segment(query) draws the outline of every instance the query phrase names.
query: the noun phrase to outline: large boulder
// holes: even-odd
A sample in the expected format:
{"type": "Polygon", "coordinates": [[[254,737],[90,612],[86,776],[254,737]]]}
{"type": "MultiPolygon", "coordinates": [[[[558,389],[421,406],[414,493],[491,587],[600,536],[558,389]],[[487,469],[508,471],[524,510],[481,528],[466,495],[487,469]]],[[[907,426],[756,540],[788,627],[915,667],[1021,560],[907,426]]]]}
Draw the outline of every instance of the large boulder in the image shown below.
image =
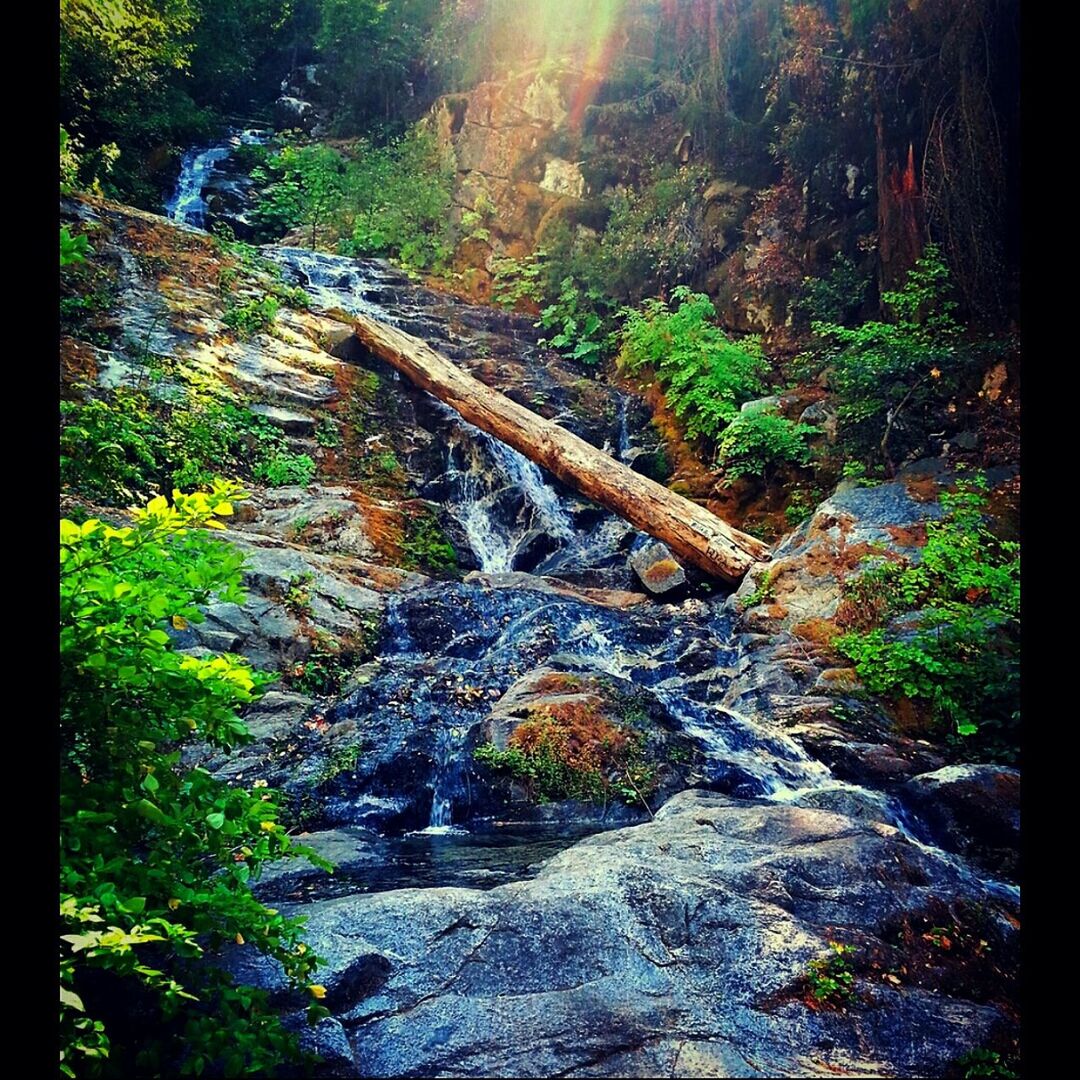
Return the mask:
{"type": "Polygon", "coordinates": [[[994,873],[1015,881],[1019,875],[1020,819],[1020,775],[1017,769],[990,765],[951,765],[914,777],[904,786],[903,794],[919,815],[929,826],[935,841],[947,850],[961,854],[994,873]]]}
{"type": "MultiPolygon", "coordinates": [[[[911,964],[900,931],[947,903],[957,912],[980,911],[979,934],[999,963],[1015,952],[1016,934],[1000,904],[978,882],[879,822],[812,807],[742,802],[688,790],[668,802],[650,823],[592,836],[548,861],[537,878],[482,891],[458,888],[412,889],[315,902],[292,911],[307,914],[307,939],[328,965],[320,976],[329,1006],[353,1055],[325,1066],[325,1076],[676,1076],[939,1075],[943,1063],[982,1043],[1007,1014],[1001,1003],[1009,988],[989,982],[974,993],[950,993],[947,966],[953,958],[911,964]],[[836,937],[854,946],[855,998],[841,1008],[808,1007],[807,967],[836,937]]],[[[237,950],[233,969],[268,988],[284,1007],[289,1000],[279,971],[237,950]]]]}

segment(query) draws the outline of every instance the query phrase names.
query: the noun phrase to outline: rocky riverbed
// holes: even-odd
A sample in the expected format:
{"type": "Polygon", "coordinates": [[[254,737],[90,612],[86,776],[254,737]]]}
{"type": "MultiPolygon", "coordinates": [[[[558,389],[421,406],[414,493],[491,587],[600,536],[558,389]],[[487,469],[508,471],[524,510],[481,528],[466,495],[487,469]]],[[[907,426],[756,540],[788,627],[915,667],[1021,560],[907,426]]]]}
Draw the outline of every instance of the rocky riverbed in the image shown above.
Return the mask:
{"type": "MultiPolygon", "coordinates": [[[[639,400],[581,374],[539,345],[532,321],[429,291],[387,265],[286,248],[263,249],[279,276],[256,264],[238,268],[241,299],[282,284],[307,291],[311,310],[281,309],[272,327],[242,340],[224,323],[223,251],[205,234],[90,198],[69,203],[64,213],[94,227],[94,246],[113,276],[114,308],[61,344],[67,385],[84,394],[146,377],[147,356],[168,358],[154,374],[154,394],[179,393],[192,374],[219,382],[317,462],[317,481],[303,487],[258,488],[224,537],[247,554],[247,602],[212,606],[207,621],[175,632],[180,649],[238,652],[283,678],[246,717],[255,741],[229,758],[196,748],[190,755],[224,778],[265,781],[283,792],[297,833],[340,866],[334,877],[285,864],[257,886],[278,907],[307,915],[310,941],[324,959],[329,1017],[303,1037],[324,1056],[323,1076],[932,1076],[967,1050],[1012,1038],[1019,926],[1018,773],[1007,768],[953,764],[917,735],[899,733],[815,629],[835,615],[842,584],[877,539],[917,556],[922,523],[941,513],[934,493],[949,477],[933,464],[875,488],[841,488],[777,548],[773,560],[732,595],[690,573],[659,596],[645,587],[640,567],[651,540],[567,490],[519,455],[470,427],[370,356],[351,337],[348,314],[359,310],[418,335],[490,384],[643,470],[660,445],[639,400]],[[537,804],[523,787],[475,760],[481,744],[502,745],[521,722],[551,708],[578,708],[639,731],[654,783],[647,796],[537,804]],[[812,962],[830,955],[831,943],[851,946],[852,995],[839,1005],[811,994],[812,962]]],[[[272,967],[237,947],[226,960],[237,973],[272,989],[285,1012],[300,1014],[272,967]]]]}

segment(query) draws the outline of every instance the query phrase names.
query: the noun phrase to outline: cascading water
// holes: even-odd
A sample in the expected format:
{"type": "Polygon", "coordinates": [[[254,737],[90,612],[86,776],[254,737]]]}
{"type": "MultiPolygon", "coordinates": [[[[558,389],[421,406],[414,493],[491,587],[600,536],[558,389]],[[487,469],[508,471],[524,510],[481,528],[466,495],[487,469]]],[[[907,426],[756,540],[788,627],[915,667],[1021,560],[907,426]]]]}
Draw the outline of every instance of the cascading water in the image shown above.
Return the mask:
{"type": "Polygon", "coordinates": [[[460,523],[483,572],[496,573],[511,571],[530,533],[540,530],[551,540],[561,545],[573,544],[576,538],[572,520],[553,489],[546,484],[538,467],[516,451],[483,432],[461,421],[456,421],[448,446],[447,471],[450,487],[447,502],[449,513],[460,523]],[[505,502],[523,500],[516,514],[497,505],[505,502]]]}
{"type": "Polygon", "coordinates": [[[239,145],[265,142],[265,134],[254,129],[240,132],[231,131],[225,141],[206,148],[191,148],[183,156],[174,194],[166,203],[166,213],[171,221],[200,229],[205,228],[206,222],[207,204],[203,196],[214,174],[239,145]]]}
{"type": "MultiPolygon", "coordinates": [[[[647,690],[659,708],[701,749],[705,782],[735,796],[787,802],[840,793],[868,799],[880,815],[920,846],[927,846],[897,800],[838,780],[790,738],[720,706],[737,657],[727,616],[707,604],[683,609],[649,605],[623,612],[546,591],[536,584],[494,589],[481,584],[443,583],[391,598],[376,672],[359,691],[334,706],[335,719],[362,717],[366,730],[380,731],[390,774],[411,753],[409,739],[418,727],[426,731],[425,820],[407,807],[416,794],[389,781],[374,782],[326,804],[328,817],[340,824],[408,820],[414,836],[450,843],[471,812],[469,756],[491,706],[524,673],[544,664],[566,673],[597,675],[647,690]]],[[[592,517],[588,531],[577,529],[572,506],[534,463],[439,405],[435,406],[447,447],[443,504],[460,526],[484,573],[514,571],[528,550],[533,573],[548,574],[569,567],[586,570],[620,563],[635,530],[608,513],[592,517]]],[[[520,355],[531,347],[520,329],[503,327],[486,337],[483,312],[418,287],[385,263],[271,246],[262,251],[310,294],[314,307],[365,314],[408,331],[456,359],[492,354],[492,345],[520,355]]],[[[206,184],[240,139],[187,154],[169,210],[171,219],[200,228],[206,221],[206,184]]],[[[617,426],[604,447],[620,461],[631,457],[630,396],[615,391],[617,426]]]]}
{"type": "Polygon", "coordinates": [[[198,228],[204,228],[207,205],[202,196],[210,176],[216,165],[229,156],[233,148],[228,143],[201,150],[188,150],[183,158],[175,192],[166,205],[167,215],[174,222],[198,228]]]}

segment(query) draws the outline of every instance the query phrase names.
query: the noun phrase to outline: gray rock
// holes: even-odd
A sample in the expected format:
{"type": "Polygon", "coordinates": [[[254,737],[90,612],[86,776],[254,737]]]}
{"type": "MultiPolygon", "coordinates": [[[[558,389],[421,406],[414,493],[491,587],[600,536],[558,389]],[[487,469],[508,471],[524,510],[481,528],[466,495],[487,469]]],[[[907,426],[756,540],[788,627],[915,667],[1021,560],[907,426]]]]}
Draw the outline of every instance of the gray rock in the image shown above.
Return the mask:
{"type": "Polygon", "coordinates": [[[769,411],[776,411],[779,407],[781,403],[781,399],[779,395],[769,395],[758,399],[754,399],[743,403],[740,409],[741,412],[769,411]]]}
{"type": "Polygon", "coordinates": [[[813,425],[821,428],[827,439],[831,443],[835,441],[837,433],[838,413],[834,404],[826,399],[810,404],[799,416],[799,423],[813,425]]]}
{"type": "MultiPolygon", "coordinates": [[[[303,906],[309,942],[329,964],[319,979],[328,989],[325,1002],[346,1033],[356,1061],[368,1076],[793,1076],[815,1072],[910,1076],[937,1075],[941,1064],[980,1044],[1004,1015],[1000,1009],[912,986],[885,986],[859,965],[856,989],[875,1002],[841,1011],[811,1010],[801,1001],[800,980],[841,926],[847,939],[896,959],[894,925],[933,902],[993,902],[982,885],[947,862],[910,843],[893,828],[822,809],[738,801],[688,790],[669,801],[650,823],[593,836],[549,859],[537,878],[481,891],[456,888],[412,889],[317,902],[303,906]]],[[[285,988],[279,971],[236,953],[230,966],[280,996],[285,988]]],[[[1015,940],[1000,919],[993,948],[1005,954],[1015,940]]]]}
{"type": "Polygon", "coordinates": [[[629,565],[646,589],[654,595],[664,595],[672,593],[687,584],[687,578],[683,567],[679,564],[666,544],[654,542],[644,546],[630,556],[629,565]]]}
{"type": "Polygon", "coordinates": [[[930,828],[935,840],[947,850],[962,854],[992,873],[1016,880],[1019,874],[1020,828],[1020,775],[1017,769],[983,764],[949,766],[914,777],[903,787],[903,794],[930,828]]]}
{"type": "Polygon", "coordinates": [[[274,103],[274,124],[280,130],[300,129],[310,134],[318,121],[318,116],[314,107],[311,103],[292,96],[282,95],[274,103]]]}
{"type": "Polygon", "coordinates": [[[277,427],[281,428],[286,434],[301,436],[309,436],[314,434],[315,420],[311,415],[280,407],[267,404],[254,404],[249,406],[250,411],[264,417],[277,427]]]}

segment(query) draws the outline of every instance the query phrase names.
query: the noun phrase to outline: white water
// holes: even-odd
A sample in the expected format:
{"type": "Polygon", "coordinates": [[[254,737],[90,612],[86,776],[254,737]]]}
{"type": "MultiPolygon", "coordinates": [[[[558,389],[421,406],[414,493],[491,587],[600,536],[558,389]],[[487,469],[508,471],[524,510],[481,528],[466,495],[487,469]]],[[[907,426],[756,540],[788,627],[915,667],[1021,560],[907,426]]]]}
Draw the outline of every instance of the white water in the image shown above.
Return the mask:
{"type": "Polygon", "coordinates": [[[265,137],[262,133],[251,130],[237,133],[232,132],[224,142],[204,149],[192,148],[184,154],[176,187],[172,196],[166,204],[166,213],[171,221],[200,229],[205,228],[207,205],[202,196],[217,165],[230,156],[238,145],[264,142],[265,137]]]}
{"type": "Polygon", "coordinates": [[[572,520],[553,489],[546,484],[540,469],[521,454],[464,421],[456,420],[450,442],[447,471],[454,487],[446,508],[460,524],[483,571],[489,573],[509,572],[531,531],[540,530],[568,545],[576,541],[572,520]],[[500,524],[494,509],[496,501],[509,487],[525,499],[523,511],[513,525],[500,524]]]}

